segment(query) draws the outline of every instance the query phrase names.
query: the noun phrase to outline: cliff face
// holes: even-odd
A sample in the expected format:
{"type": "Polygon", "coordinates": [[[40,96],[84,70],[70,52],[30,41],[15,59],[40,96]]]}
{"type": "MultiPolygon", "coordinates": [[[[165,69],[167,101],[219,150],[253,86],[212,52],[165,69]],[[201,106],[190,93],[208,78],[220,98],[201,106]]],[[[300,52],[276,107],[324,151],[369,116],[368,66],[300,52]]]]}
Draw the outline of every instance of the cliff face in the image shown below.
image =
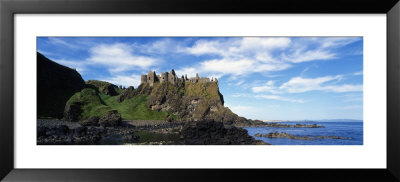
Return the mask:
{"type": "MultiPolygon", "coordinates": [[[[154,84],[147,101],[147,106],[153,110],[158,111],[167,111],[177,115],[179,119],[186,121],[194,121],[209,120],[220,121],[229,124],[241,125],[252,124],[248,120],[235,114],[228,108],[224,106],[224,102],[222,94],[219,91],[218,82],[190,83],[189,82],[174,85],[168,82],[154,84]]],[[[141,87],[145,88],[142,83],[141,87]]]]}
{"type": "Polygon", "coordinates": [[[81,91],[84,87],[85,83],[80,74],[75,70],[61,65],[50,60],[38,52],[37,54],[37,117],[46,117],[59,118],[63,117],[64,107],[69,98],[77,92],[81,91]]]}

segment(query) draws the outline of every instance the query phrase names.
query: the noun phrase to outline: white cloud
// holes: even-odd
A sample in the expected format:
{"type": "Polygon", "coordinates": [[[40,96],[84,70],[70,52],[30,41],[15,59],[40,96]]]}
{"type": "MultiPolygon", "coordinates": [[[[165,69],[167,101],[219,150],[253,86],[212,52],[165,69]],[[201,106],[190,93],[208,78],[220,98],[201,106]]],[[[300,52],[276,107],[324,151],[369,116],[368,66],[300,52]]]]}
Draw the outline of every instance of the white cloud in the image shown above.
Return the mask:
{"type": "Polygon", "coordinates": [[[236,93],[231,95],[233,97],[237,97],[235,98],[240,97],[251,97],[254,95],[242,93],[236,93]]]}
{"type": "Polygon", "coordinates": [[[90,51],[91,56],[88,59],[89,62],[108,66],[110,72],[115,73],[123,71],[138,69],[146,70],[157,63],[159,60],[155,59],[155,58],[143,56],[135,55],[132,52],[132,47],[126,44],[120,43],[116,43],[114,44],[102,44],[91,48],[90,51]]]}
{"type": "Polygon", "coordinates": [[[235,111],[241,110],[241,111],[245,110],[246,111],[253,109],[253,107],[247,106],[237,105],[239,106],[235,106],[229,107],[229,108],[235,111]]]}
{"type": "Polygon", "coordinates": [[[255,98],[260,98],[274,100],[284,101],[298,103],[303,103],[305,102],[301,99],[296,99],[284,97],[276,95],[255,95],[255,98]]]}
{"type": "Polygon", "coordinates": [[[343,46],[350,44],[357,41],[361,40],[361,38],[347,37],[330,37],[326,38],[322,38],[321,40],[322,44],[322,48],[340,47],[343,46]]]}
{"type": "Polygon", "coordinates": [[[255,93],[265,92],[269,92],[275,94],[279,93],[278,88],[277,89],[274,85],[274,81],[271,80],[266,83],[266,84],[262,86],[258,86],[252,87],[252,91],[255,93]]]}
{"type": "Polygon", "coordinates": [[[349,106],[336,107],[336,109],[341,110],[345,110],[358,109],[362,107],[361,105],[347,105],[349,106]]]}
{"type": "Polygon", "coordinates": [[[353,75],[358,76],[359,75],[363,75],[363,71],[361,71],[353,73],[353,75]]]}
{"type": "Polygon", "coordinates": [[[243,38],[218,39],[214,40],[199,40],[192,46],[181,50],[181,52],[196,55],[211,55],[220,56],[217,58],[206,60],[192,67],[182,68],[180,69],[192,70],[196,69],[198,73],[203,73],[207,75],[211,74],[220,76],[229,75],[235,76],[249,74],[256,72],[263,72],[278,71],[286,69],[290,67],[290,64],[275,60],[270,54],[270,51],[284,48],[290,45],[291,40],[288,38],[271,38],[249,37],[243,38]]]}
{"type": "Polygon", "coordinates": [[[295,99],[287,97],[276,95],[256,94],[258,95],[243,93],[235,93],[237,94],[233,94],[232,97],[237,97],[235,98],[242,97],[253,98],[264,99],[275,100],[288,102],[299,103],[304,103],[304,100],[300,99],[295,99]]]}
{"type": "Polygon", "coordinates": [[[141,75],[131,74],[133,75],[125,76],[121,75],[117,75],[112,77],[103,79],[105,81],[112,83],[116,85],[121,85],[126,87],[133,86],[136,88],[140,85],[141,79],[141,75]]]}
{"type": "Polygon", "coordinates": [[[243,84],[244,82],[245,84],[245,80],[241,80],[237,82],[236,82],[235,86],[239,86],[243,84]]]}
{"type": "Polygon", "coordinates": [[[197,72],[198,74],[199,72],[200,71],[192,67],[185,67],[187,68],[183,68],[176,70],[175,69],[175,73],[178,75],[187,75],[188,78],[195,77],[197,72]]]}
{"type": "Polygon", "coordinates": [[[335,52],[335,49],[339,47],[345,46],[352,43],[360,40],[360,38],[348,37],[328,37],[326,38],[301,38],[294,42],[294,43],[289,50],[285,52],[281,55],[284,60],[294,63],[298,63],[311,61],[335,59],[339,57],[335,52]]]}
{"type": "Polygon", "coordinates": [[[243,38],[225,38],[209,40],[198,40],[193,46],[180,49],[179,52],[200,56],[205,55],[216,57],[204,61],[191,67],[180,68],[180,69],[195,70],[199,73],[209,74],[209,73],[234,76],[256,73],[261,73],[265,74],[269,72],[274,72],[288,69],[297,63],[305,62],[309,61],[326,60],[334,59],[340,57],[335,53],[334,49],[351,43],[360,40],[359,38],[339,38],[335,37],[323,38],[295,38],[295,39],[280,37],[245,37],[243,38]],[[281,50],[282,54],[276,55],[275,50],[281,50]]]}
{"type": "Polygon", "coordinates": [[[312,61],[319,60],[327,60],[336,58],[336,56],[335,54],[325,50],[309,50],[304,52],[298,51],[290,55],[283,54],[282,56],[284,60],[286,60],[290,62],[297,63],[312,61]]]}
{"type": "Polygon", "coordinates": [[[178,47],[181,46],[182,42],[173,41],[173,40],[168,38],[164,38],[159,40],[158,40],[148,43],[143,44],[135,43],[134,43],[130,46],[132,46],[134,52],[138,52],[148,54],[154,54],[158,55],[161,54],[165,54],[173,52],[177,52],[178,47]]]}
{"type": "Polygon", "coordinates": [[[290,93],[298,93],[310,91],[315,90],[324,90],[324,87],[320,85],[322,84],[331,81],[339,79],[343,77],[340,75],[336,75],[338,76],[329,76],[313,78],[308,78],[296,77],[292,78],[287,82],[283,84],[278,88],[284,90],[285,90],[290,93]]]}
{"type": "Polygon", "coordinates": [[[274,94],[291,93],[300,93],[312,91],[323,91],[340,93],[347,92],[359,92],[363,91],[363,84],[344,84],[340,85],[336,83],[343,79],[344,75],[337,75],[335,76],[328,76],[313,78],[295,77],[284,83],[280,87],[275,86],[273,81],[268,81],[265,85],[252,87],[252,92],[257,93],[266,92],[274,94]]]}
{"type": "Polygon", "coordinates": [[[81,74],[85,72],[86,70],[87,72],[87,67],[88,63],[85,61],[76,61],[72,60],[58,59],[50,59],[62,65],[66,66],[70,68],[75,69],[81,74]]]}
{"type": "Polygon", "coordinates": [[[322,86],[321,89],[322,90],[335,92],[339,93],[348,92],[359,92],[363,91],[363,85],[359,84],[353,85],[347,84],[343,84],[345,85],[336,85],[322,86]]]}
{"type": "Polygon", "coordinates": [[[63,40],[60,38],[53,37],[49,37],[48,39],[48,43],[56,45],[60,45],[71,49],[82,49],[82,47],[78,45],[72,43],[66,42],[68,41],[63,40]]]}

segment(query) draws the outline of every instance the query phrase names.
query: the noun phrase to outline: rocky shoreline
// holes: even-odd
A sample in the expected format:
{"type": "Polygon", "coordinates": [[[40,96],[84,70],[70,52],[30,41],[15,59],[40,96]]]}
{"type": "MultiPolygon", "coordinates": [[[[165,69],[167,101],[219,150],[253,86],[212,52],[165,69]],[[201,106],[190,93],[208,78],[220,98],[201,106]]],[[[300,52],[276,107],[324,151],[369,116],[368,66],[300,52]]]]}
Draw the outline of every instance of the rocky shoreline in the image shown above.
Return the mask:
{"type": "Polygon", "coordinates": [[[299,140],[306,140],[323,139],[339,139],[345,140],[349,140],[353,139],[349,137],[331,136],[316,136],[312,137],[304,136],[298,136],[289,134],[285,132],[273,132],[265,134],[257,133],[254,135],[257,137],[276,138],[285,138],[299,140]]]}
{"type": "MultiPolygon", "coordinates": [[[[241,144],[253,145],[268,144],[249,135],[245,129],[227,125],[221,122],[211,121],[185,122],[171,122],[149,121],[147,125],[143,122],[139,122],[129,121],[120,121],[119,125],[103,124],[99,124],[88,122],[80,123],[61,120],[37,119],[37,144],[40,145],[117,145],[125,144],[136,145],[243,145],[241,144]]],[[[110,123],[116,123],[114,120],[110,123]]]]}

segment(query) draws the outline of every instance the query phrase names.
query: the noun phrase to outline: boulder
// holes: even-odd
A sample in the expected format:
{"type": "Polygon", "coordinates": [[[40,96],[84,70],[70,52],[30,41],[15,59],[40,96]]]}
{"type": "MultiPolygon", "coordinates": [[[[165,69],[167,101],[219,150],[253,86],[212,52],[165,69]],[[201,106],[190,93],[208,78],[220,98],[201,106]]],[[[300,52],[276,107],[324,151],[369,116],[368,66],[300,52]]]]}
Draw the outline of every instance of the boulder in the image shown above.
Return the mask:
{"type": "Polygon", "coordinates": [[[239,128],[232,126],[225,126],[224,123],[211,120],[205,121],[192,122],[185,124],[180,132],[185,144],[190,145],[229,145],[252,144],[267,144],[261,141],[256,140],[248,134],[247,130],[239,128]]]}
{"type": "Polygon", "coordinates": [[[87,127],[81,126],[80,127],[76,127],[73,131],[73,135],[79,137],[85,136],[87,133],[87,129],[88,131],[87,127]]]}
{"type": "Polygon", "coordinates": [[[85,87],[87,88],[91,88],[97,91],[107,95],[112,96],[118,95],[118,94],[115,89],[118,88],[117,86],[108,82],[96,80],[88,80],[86,83],[85,87]]]}
{"type": "Polygon", "coordinates": [[[80,119],[81,111],[82,113],[81,106],[82,104],[79,102],[73,102],[72,104],[68,104],[65,106],[64,115],[64,119],[70,121],[78,121],[80,119]]]}
{"type": "Polygon", "coordinates": [[[51,128],[46,129],[46,131],[45,135],[41,135],[44,136],[54,136],[67,135],[69,133],[69,129],[68,126],[64,125],[61,125],[51,128]]]}
{"type": "Polygon", "coordinates": [[[124,100],[132,98],[134,95],[135,97],[135,91],[133,86],[131,86],[129,87],[125,90],[116,98],[118,102],[123,102],[124,100]]]}
{"type": "Polygon", "coordinates": [[[115,110],[111,110],[113,111],[109,111],[106,115],[102,116],[99,120],[99,124],[104,127],[108,127],[110,126],[114,127],[119,126],[122,124],[122,119],[120,114],[115,110]]]}
{"type": "Polygon", "coordinates": [[[49,129],[46,127],[40,126],[38,127],[37,128],[37,137],[46,136],[47,136],[46,133],[46,131],[49,129]]]}
{"type": "Polygon", "coordinates": [[[109,84],[105,86],[104,86],[101,91],[103,93],[110,96],[114,96],[118,94],[115,90],[115,85],[109,84]]]}
{"type": "Polygon", "coordinates": [[[288,134],[285,132],[273,132],[266,134],[256,133],[255,136],[259,137],[276,138],[285,138],[299,140],[312,140],[312,138],[305,136],[297,136],[288,134]]]}
{"type": "Polygon", "coordinates": [[[80,122],[81,125],[86,126],[99,126],[99,123],[100,117],[96,116],[90,116],[88,119],[81,121],[80,122]]]}

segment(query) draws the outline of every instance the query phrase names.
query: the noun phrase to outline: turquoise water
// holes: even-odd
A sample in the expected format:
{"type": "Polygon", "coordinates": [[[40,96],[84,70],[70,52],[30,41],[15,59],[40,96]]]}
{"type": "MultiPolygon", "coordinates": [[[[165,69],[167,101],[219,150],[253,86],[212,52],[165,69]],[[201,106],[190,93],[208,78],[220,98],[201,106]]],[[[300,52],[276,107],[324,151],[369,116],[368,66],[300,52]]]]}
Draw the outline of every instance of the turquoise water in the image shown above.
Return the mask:
{"type": "Polygon", "coordinates": [[[326,126],[323,128],[290,128],[268,127],[249,127],[245,128],[251,136],[253,136],[258,139],[274,145],[363,145],[363,122],[278,122],[284,124],[289,124],[293,125],[298,124],[316,124],[326,126]],[[314,140],[299,140],[283,138],[274,138],[258,137],[254,136],[257,133],[265,134],[271,132],[285,132],[291,135],[312,137],[314,140]],[[352,139],[322,139],[314,138],[317,136],[332,136],[349,137],[352,139]]]}

